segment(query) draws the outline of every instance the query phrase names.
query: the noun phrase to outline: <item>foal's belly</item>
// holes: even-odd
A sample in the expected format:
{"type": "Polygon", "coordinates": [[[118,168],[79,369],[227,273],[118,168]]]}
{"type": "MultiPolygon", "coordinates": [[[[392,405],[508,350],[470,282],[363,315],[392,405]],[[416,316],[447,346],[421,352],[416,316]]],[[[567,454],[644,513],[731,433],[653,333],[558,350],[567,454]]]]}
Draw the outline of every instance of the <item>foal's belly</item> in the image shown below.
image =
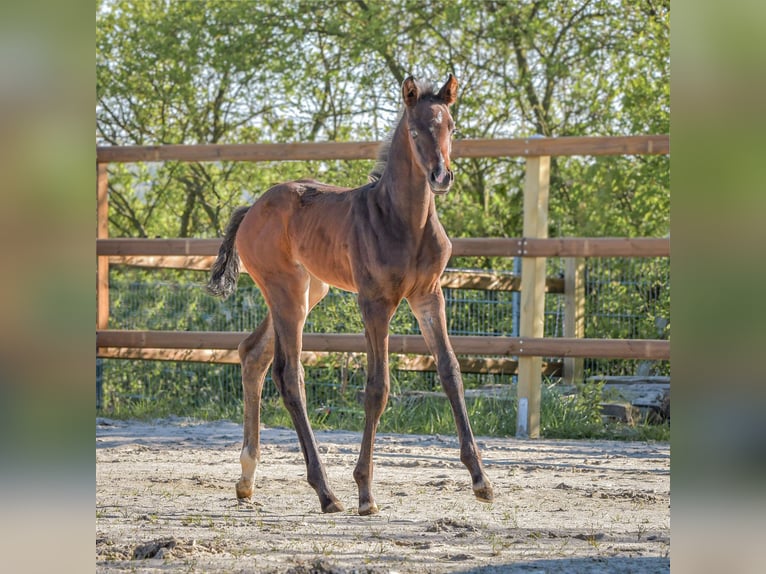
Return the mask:
{"type": "Polygon", "coordinates": [[[357,292],[350,266],[347,261],[343,261],[346,257],[337,253],[331,253],[329,250],[323,253],[303,253],[300,258],[300,262],[307,270],[312,275],[318,279],[332,286],[351,292],[357,292]]]}

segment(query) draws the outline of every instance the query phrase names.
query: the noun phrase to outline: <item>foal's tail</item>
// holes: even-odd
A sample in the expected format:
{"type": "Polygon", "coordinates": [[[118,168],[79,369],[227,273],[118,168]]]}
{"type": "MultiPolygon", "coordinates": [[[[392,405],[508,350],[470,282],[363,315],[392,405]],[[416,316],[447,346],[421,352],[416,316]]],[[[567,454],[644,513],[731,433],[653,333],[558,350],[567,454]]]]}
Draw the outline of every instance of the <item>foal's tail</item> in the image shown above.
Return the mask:
{"type": "Polygon", "coordinates": [[[237,208],[232,215],[225,232],[218,256],[211,269],[210,278],[205,288],[212,295],[226,299],[236,290],[238,278],[240,273],[239,258],[236,248],[235,241],[237,232],[242,221],[250,207],[246,206],[237,208]]]}

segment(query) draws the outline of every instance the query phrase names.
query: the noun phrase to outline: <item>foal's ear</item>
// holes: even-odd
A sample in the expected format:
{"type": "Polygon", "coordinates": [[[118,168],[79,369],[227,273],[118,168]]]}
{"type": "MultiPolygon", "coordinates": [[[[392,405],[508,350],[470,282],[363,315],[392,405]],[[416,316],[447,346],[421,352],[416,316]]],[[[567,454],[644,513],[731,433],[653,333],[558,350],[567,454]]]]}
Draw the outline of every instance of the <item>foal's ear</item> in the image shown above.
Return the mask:
{"type": "Polygon", "coordinates": [[[410,76],[404,80],[402,87],[402,95],[404,103],[408,107],[413,107],[417,103],[419,96],[419,91],[417,85],[413,76],[410,76]]]}
{"type": "Polygon", "coordinates": [[[446,82],[439,92],[438,97],[448,106],[452,105],[457,100],[457,93],[458,83],[454,76],[450,73],[446,82]]]}

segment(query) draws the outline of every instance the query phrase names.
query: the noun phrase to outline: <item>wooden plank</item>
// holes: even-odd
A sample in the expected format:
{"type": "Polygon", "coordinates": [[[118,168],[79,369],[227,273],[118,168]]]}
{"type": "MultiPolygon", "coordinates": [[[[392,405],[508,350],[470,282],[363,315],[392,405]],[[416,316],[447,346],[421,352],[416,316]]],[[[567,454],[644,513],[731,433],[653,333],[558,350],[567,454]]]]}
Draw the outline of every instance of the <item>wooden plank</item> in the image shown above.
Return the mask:
{"type": "Polygon", "coordinates": [[[140,146],[109,146],[97,147],[97,159],[102,162],[154,162],[171,161],[194,162],[219,161],[249,161],[253,162],[276,161],[352,160],[367,159],[375,159],[381,142],[373,141],[361,142],[327,142],[293,143],[168,145],[140,146]]]}
{"type": "Polygon", "coordinates": [[[512,354],[551,357],[619,358],[630,359],[652,358],[652,360],[670,360],[670,343],[666,340],[634,339],[587,339],[555,338],[521,339],[518,343],[518,352],[512,354]]]}
{"type": "MultiPolygon", "coordinates": [[[[96,290],[97,302],[96,325],[97,329],[107,329],[109,320],[109,258],[104,256],[97,256],[97,271],[96,290]]],[[[99,163],[97,167],[97,240],[108,238],[108,178],[107,165],[99,163]]]]}
{"type": "Polygon", "coordinates": [[[107,239],[97,240],[97,254],[109,256],[151,255],[156,256],[180,255],[209,256],[216,256],[222,240],[218,238],[210,239],[156,239],[134,238],[122,238],[120,239],[107,239]]]}
{"type": "MultiPolygon", "coordinates": [[[[152,146],[97,146],[97,161],[102,163],[131,162],[185,161],[190,162],[215,161],[239,161],[344,160],[375,159],[381,142],[375,141],[356,142],[323,142],[301,143],[170,145],[152,146]]],[[[457,140],[453,144],[452,157],[524,157],[547,156],[647,155],[669,154],[669,135],[652,135],[592,137],[530,138],[457,140]]]]}
{"type": "MultiPolygon", "coordinates": [[[[518,291],[520,287],[520,277],[509,274],[503,274],[484,272],[451,271],[446,270],[440,280],[443,288],[458,289],[467,289],[493,291],[518,291]]],[[[120,255],[107,257],[111,265],[122,265],[146,268],[161,268],[209,271],[216,256],[161,256],[120,255]]],[[[546,282],[546,292],[555,293],[564,293],[564,279],[557,277],[547,277],[546,282]]]]}
{"type": "MultiPolygon", "coordinates": [[[[531,338],[492,336],[450,336],[456,354],[486,356],[494,355],[505,356],[578,357],[665,360],[670,359],[670,342],[665,340],[634,339],[630,340],[551,338],[531,338]]],[[[97,330],[97,347],[159,348],[176,349],[214,349],[235,350],[240,342],[250,332],[164,331],[97,330]]],[[[304,333],[303,338],[303,350],[318,352],[366,352],[365,336],[361,334],[315,333],[304,333]]],[[[390,335],[389,352],[407,354],[430,354],[421,335],[390,335]]]]}
{"type": "Polygon", "coordinates": [[[506,256],[511,257],[520,255],[523,247],[523,238],[451,238],[452,248],[452,256],[506,256]]]}
{"type": "MultiPolygon", "coordinates": [[[[462,373],[496,374],[518,374],[518,361],[507,358],[475,357],[460,357],[458,359],[462,373]]],[[[436,363],[432,356],[428,355],[407,356],[403,355],[393,355],[396,359],[397,369],[408,371],[423,371],[436,372],[436,363]]],[[[547,376],[560,376],[562,369],[562,362],[542,362],[542,375],[547,376]]]]}
{"type": "MultiPolygon", "coordinates": [[[[237,349],[182,349],[148,348],[102,347],[97,349],[97,356],[103,358],[138,360],[196,362],[223,364],[241,364],[237,349]]],[[[323,363],[332,353],[306,352],[301,353],[301,363],[306,366],[314,366],[323,363]]]]}
{"type": "Polygon", "coordinates": [[[529,256],[568,257],[668,257],[670,253],[670,238],[623,238],[619,237],[599,238],[548,238],[542,239],[527,237],[524,241],[522,249],[522,255],[529,256]]]}
{"type": "MultiPolygon", "coordinates": [[[[97,254],[108,256],[166,256],[177,255],[216,256],[222,240],[218,238],[212,239],[159,239],[137,238],[111,238],[97,241],[97,254]]],[[[514,256],[520,254],[523,241],[519,239],[499,238],[460,238],[452,240],[453,246],[453,255],[500,256],[514,256]]]]}
{"type": "Polygon", "coordinates": [[[479,273],[475,272],[445,271],[440,279],[441,288],[460,289],[491,290],[498,291],[517,291],[520,286],[520,277],[511,275],[502,275],[483,272],[479,273]]]}
{"type": "MultiPolygon", "coordinates": [[[[463,289],[471,289],[493,291],[519,291],[521,287],[521,277],[509,274],[483,273],[454,271],[446,270],[440,279],[442,288],[463,289]]],[[[545,291],[552,293],[564,293],[564,279],[557,277],[546,277],[545,282],[545,291]]]]}
{"type": "MultiPolygon", "coordinates": [[[[207,363],[240,364],[237,349],[226,350],[218,349],[173,349],[151,348],[101,347],[97,351],[97,356],[103,358],[139,360],[199,362],[207,363]]],[[[471,357],[457,357],[462,373],[495,374],[517,374],[518,362],[509,358],[471,357]]],[[[419,356],[391,354],[391,364],[398,370],[436,372],[435,360],[430,356],[419,356]]],[[[305,351],[301,355],[301,361],[304,366],[326,365],[327,360],[338,353],[305,351]]],[[[561,372],[561,362],[544,362],[542,367],[544,376],[558,376],[561,372]]],[[[353,355],[365,362],[363,353],[354,353],[353,355]]]]}
{"type": "Polygon", "coordinates": [[[665,135],[637,136],[575,137],[503,139],[463,140],[454,141],[452,156],[456,158],[465,157],[527,157],[550,156],[590,156],[613,155],[649,155],[669,153],[669,136],[665,135]]]}
{"type": "Polygon", "coordinates": [[[209,271],[214,263],[216,257],[212,255],[197,255],[193,256],[173,255],[160,256],[154,255],[113,255],[108,257],[110,264],[156,269],[160,268],[171,269],[180,269],[202,271],[209,271]]]}
{"type": "MultiPolygon", "coordinates": [[[[670,255],[670,238],[527,238],[452,238],[452,256],[501,256],[512,257],[516,256],[539,257],[666,257],[670,255]]],[[[97,256],[153,256],[157,257],[172,256],[216,256],[221,242],[221,238],[201,239],[187,238],[169,239],[124,238],[97,239],[97,256]]]]}
{"type": "Polygon", "coordinates": [[[97,357],[104,358],[137,360],[196,362],[228,364],[239,364],[240,362],[237,349],[186,349],[143,347],[98,347],[97,352],[97,357]]]}
{"type": "MultiPolygon", "coordinates": [[[[549,185],[550,175],[550,156],[528,158],[526,164],[526,172],[523,207],[523,232],[525,238],[547,238],[549,185]]],[[[543,337],[544,325],[545,269],[546,258],[523,256],[522,261],[522,276],[519,330],[520,339],[543,337]]],[[[540,415],[542,380],[541,375],[542,360],[540,356],[519,356],[517,428],[516,436],[522,438],[538,438],[540,433],[540,415]]]]}
{"type": "Polygon", "coordinates": [[[664,385],[670,385],[671,380],[670,376],[656,375],[649,375],[645,376],[637,375],[597,375],[588,377],[587,382],[604,382],[605,384],[630,385],[638,384],[641,385],[653,384],[664,385]]]}
{"type": "MultiPolygon", "coordinates": [[[[585,334],[585,280],[584,276],[585,266],[585,258],[566,258],[565,265],[564,318],[563,330],[566,338],[584,338],[585,334]]],[[[568,357],[564,359],[563,378],[564,384],[573,385],[582,381],[584,374],[584,363],[583,358],[568,357]]]]}

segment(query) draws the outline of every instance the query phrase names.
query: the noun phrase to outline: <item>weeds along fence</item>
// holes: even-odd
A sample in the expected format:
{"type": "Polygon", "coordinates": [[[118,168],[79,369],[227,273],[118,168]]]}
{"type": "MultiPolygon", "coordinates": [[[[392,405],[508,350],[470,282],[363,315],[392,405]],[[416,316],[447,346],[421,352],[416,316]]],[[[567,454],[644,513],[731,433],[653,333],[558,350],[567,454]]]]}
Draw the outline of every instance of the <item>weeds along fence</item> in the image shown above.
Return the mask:
{"type": "MultiPolygon", "coordinates": [[[[561,376],[568,382],[580,381],[587,374],[614,368],[614,359],[621,359],[623,370],[647,364],[666,372],[670,353],[665,327],[669,319],[669,238],[547,238],[550,155],[668,154],[669,136],[633,136],[600,138],[550,138],[507,140],[465,140],[454,143],[453,157],[526,157],[523,238],[453,238],[453,256],[507,257],[521,260],[521,274],[451,270],[443,277],[452,341],[469,386],[517,377],[515,426],[517,436],[539,436],[542,376],[561,376]],[[607,286],[619,293],[605,296],[607,286]]],[[[239,399],[236,347],[266,311],[259,292],[244,281],[234,299],[224,304],[202,294],[197,281],[187,279],[189,270],[208,270],[221,241],[216,239],[108,239],[108,164],[114,162],[175,161],[244,161],[374,159],[378,142],[344,143],[106,147],[97,149],[98,238],[97,243],[97,357],[110,360],[100,366],[104,378],[118,375],[114,360],[137,360],[118,369],[138,396],[148,377],[160,381],[153,391],[157,400],[217,403],[239,399]],[[134,280],[129,267],[179,270],[172,281],[147,283],[134,280]],[[180,377],[196,390],[183,396],[179,385],[161,384],[180,377]],[[123,270],[110,283],[110,266],[123,270]]],[[[349,389],[363,389],[365,375],[360,354],[365,351],[361,325],[350,296],[334,292],[314,310],[304,338],[304,363],[311,367],[310,378],[327,381],[327,386],[314,389],[318,406],[330,400],[347,401],[349,389]]],[[[412,317],[401,307],[393,322],[391,340],[394,391],[418,383],[421,388],[435,388],[432,363],[412,317]]]]}

